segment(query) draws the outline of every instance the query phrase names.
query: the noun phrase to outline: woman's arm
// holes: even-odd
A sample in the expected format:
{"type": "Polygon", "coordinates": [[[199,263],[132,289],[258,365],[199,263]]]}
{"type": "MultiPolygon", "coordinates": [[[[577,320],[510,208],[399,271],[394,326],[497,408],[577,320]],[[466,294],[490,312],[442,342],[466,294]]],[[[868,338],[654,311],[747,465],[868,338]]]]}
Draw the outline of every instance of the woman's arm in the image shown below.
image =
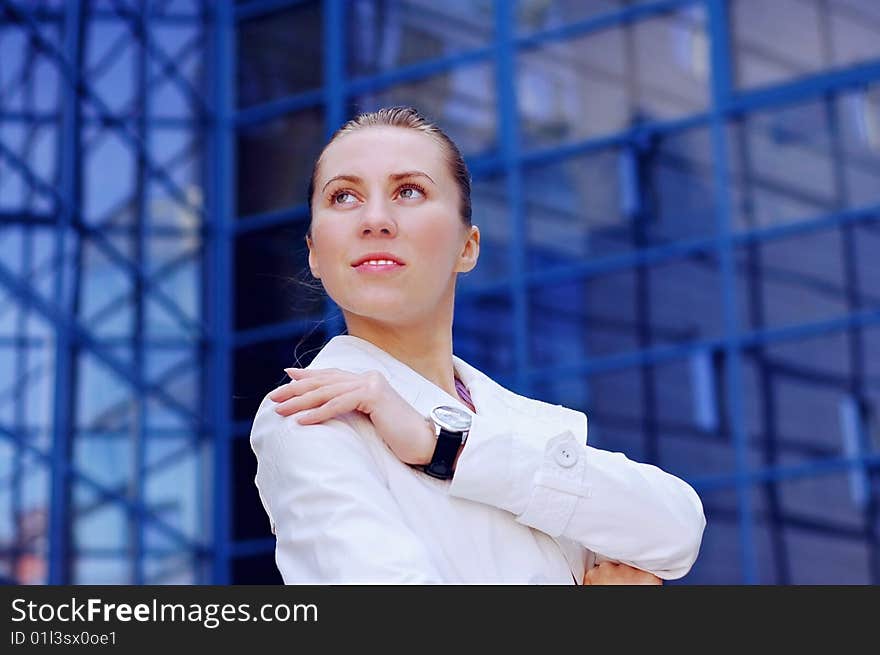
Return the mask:
{"type": "MultiPolygon", "coordinates": [[[[475,414],[465,448],[460,452],[449,494],[513,512],[517,521],[555,537],[564,536],[599,554],[666,579],[680,578],[689,571],[698,554],[705,522],[701,501],[691,485],[653,465],[636,462],[619,453],[586,446],[586,415],[569,410],[581,423],[561,430],[558,423],[529,416],[507,406],[486,415],[475,414]]],[[[336,369],[314,370],[290,369],[294,381],[273,391],[269,397],[279,402],[278,413],[297,413],[292,419],[318,425],[341,413],[357,410],[369,418],[377,433],[404,462],[415,463],[428,461],[434,439],[423,418],[377,372],[353,373],[336,369]]]]}
{"type": "Polygon", "coordinates": [[[689,571],[698,554],[706,521],[699,497],[689,484],[655,466],[630,460],[622,453],[603,450],[585,445],[586,417],[580,439],[570,430],[558,431],[522,415],[505,419],[475,415],[466,445],[460,456],[450,489],[450,494],[506,509],[516,515],[518,521],[555,537],[564,536],[597,553],[665,579],[681,578],[689,571]]]}
{"type": "Polygon", "coordinates": [[[255,481],[276,535],[276,561],[284,582],[290,584],[416,583],[429,584],[442,582],[441,576],[422,543],[402,521],[396,504],[378,472],[376,463],[359,434],[345,420],[333,419],[320,424],[302,425],[273,411],[274,403],[265,399],[255,419],[250,441],[258,462],[255,481]]]}

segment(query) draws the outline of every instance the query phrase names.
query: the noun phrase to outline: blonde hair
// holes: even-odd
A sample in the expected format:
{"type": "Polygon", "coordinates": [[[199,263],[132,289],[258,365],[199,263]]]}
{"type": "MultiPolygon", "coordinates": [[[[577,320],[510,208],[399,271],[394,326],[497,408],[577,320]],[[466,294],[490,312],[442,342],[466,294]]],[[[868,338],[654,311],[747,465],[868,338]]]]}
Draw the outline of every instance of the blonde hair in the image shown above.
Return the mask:
{"type": "MultiPolygon", "coordinates": [[[[471,178],[464,160],[458,147],[441,128],[421,115],[413,106],[391,106],[371,112],[362,113],[349,120],[334,133],[322,150],[314,165],[308,190],[308,203],[310,215],[312,210],[312,201],[319,167],[324,150],[338,138],[361,129],[379,126],[399,127],[417,130],[438,140],[445,151],[452,176],[459,188],[460,198],[460,215],[466,226],[470,227],[472,219],[471,194],[471,178]]],[[[311,224],[307,234],[311,236],[311,224]]]]}

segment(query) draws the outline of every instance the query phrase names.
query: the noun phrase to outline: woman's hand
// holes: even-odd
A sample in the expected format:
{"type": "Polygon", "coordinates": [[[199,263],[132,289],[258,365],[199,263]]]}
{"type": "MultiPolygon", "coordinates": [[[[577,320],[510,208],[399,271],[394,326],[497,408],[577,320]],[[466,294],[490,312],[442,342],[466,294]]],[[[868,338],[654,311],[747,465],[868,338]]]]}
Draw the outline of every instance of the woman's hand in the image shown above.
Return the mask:
{"type": "Polygon", "coordinates": [[[625,564],[608,561],[602,561],[596,566],[586,571],[582,584],[587,585],[662,585],[662,579],[650,573],[625,564]]]}
{"type": "Polygon", "coordinates": [[[436,443],[436,437],[428,420],[409,404],[391,387],[386,378],[377,371],[354,373],[337,369],[291,369],[285,369],[292,381],[273,390],[268,397],[279,404],[274,410],[285,417],[296,413],[295,420],[304,425],[319,423],[351,411],[360,411],[371,419],[377,433],[401,461],[408,464],[426,464],[430,462],[436,443]]]}

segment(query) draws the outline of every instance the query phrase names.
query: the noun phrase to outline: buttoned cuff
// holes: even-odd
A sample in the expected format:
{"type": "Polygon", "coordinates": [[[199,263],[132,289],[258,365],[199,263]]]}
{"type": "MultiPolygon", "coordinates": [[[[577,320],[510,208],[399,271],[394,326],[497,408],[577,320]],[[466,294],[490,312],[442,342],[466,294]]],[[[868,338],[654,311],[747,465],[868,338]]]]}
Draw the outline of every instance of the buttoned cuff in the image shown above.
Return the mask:
{"type": "Polygon", "coordinates": [[[571,431],[566,430],[547,441],[542,460],[533,480],[532,491],[525,508],[517,517],[517,521],[555,537],[563,534],[575,511],[579,498],[591,497],[592,491],[586,483],[585,476],[587,467],[585,446],[579,442],[571,431]]]}
{"type": "Polygon", "coordinates": [[[584,484],[586,465],[586,445],[571,430],[560,425],[518,417],[517,426],[475,415],[468,440],[460,456],[449,490],[451,495],[495,506],[513,513],[519,521],[553,536],[561,534],[575,510],[578,498],[590,495],[590,491],[584,484]]]}

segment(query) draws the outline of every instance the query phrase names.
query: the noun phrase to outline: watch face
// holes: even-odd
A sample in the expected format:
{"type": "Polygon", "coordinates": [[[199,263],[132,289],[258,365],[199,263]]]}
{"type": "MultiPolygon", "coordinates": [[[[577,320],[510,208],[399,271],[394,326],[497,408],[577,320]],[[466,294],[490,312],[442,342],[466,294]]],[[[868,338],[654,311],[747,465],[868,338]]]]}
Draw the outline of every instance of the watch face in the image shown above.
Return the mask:
{"type": "Polygon", "coordinates": [[[452,406],[439,406],[432,409],[432,416],[435,421],[445,429],[455,432],[461,432],[469,430],[471,425],[471,415],[459,408],[452,406]]]}

